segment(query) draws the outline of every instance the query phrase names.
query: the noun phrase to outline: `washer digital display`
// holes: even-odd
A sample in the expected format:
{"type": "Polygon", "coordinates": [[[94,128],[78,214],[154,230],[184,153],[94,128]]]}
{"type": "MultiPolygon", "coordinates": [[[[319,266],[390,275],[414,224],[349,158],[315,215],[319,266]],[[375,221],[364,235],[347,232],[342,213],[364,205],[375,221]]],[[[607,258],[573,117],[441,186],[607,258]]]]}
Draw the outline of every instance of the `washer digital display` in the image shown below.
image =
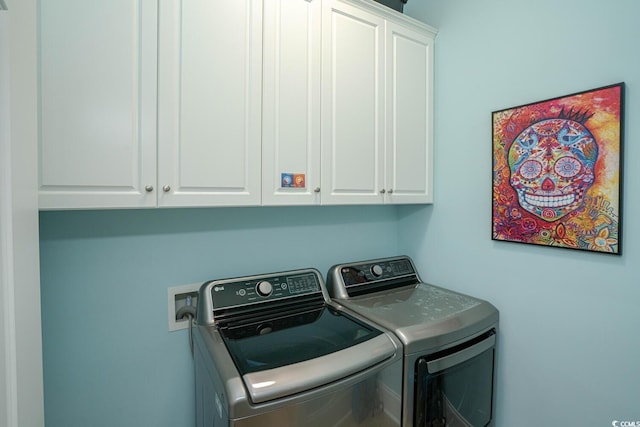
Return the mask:
{"type": "Polygon", "coordinates": [[[393,273],[397,275],[402,274],[408,274],[413,273],[413,270],[411,264],[408,260],[400,260],[398,261],[394,261],[390,263],[393,273]]]}
{"type": "Polygon", "coordinates": [[[289,293],[294,295],[297,294],[319,291],[319,285],[314,274],[304,274],[306,275],[293,276],[289,276],[286,280],[289,293]]]}

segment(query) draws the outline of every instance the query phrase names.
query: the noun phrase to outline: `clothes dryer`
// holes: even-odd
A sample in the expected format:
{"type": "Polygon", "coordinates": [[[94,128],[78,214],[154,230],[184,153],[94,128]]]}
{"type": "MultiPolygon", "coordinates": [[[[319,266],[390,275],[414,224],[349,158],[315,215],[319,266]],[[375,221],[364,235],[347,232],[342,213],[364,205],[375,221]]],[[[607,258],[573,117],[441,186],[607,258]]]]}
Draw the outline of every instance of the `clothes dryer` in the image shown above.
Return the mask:
{"type": "Polygon", "coordinates": [[[498,309],[486,301],[425,283],[420,279],[413,262],[408,256],[344,263],[333,266],[328,272],[327,285],[331,299],[352,312],[356,313],[393,332],[403,345],[402,425],[408,427],[424,427],[491,426],[494,422],[495,367],[496,341],[499,319],[498,309]]]}

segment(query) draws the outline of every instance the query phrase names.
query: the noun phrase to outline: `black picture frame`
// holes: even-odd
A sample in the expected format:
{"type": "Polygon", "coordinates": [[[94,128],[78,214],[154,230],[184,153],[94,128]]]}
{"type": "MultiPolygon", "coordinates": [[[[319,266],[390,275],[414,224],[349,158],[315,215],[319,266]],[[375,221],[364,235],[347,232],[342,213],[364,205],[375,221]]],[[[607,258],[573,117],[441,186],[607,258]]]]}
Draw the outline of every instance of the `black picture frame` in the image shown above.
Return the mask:
{"type": "Polygon", "coordinates": [[[625,83],[621,82],[606,86],[492,112],[492,240],[522,243],[620,255],[622,248],[622,194],[623,172],[624,98],[625,83]]]}

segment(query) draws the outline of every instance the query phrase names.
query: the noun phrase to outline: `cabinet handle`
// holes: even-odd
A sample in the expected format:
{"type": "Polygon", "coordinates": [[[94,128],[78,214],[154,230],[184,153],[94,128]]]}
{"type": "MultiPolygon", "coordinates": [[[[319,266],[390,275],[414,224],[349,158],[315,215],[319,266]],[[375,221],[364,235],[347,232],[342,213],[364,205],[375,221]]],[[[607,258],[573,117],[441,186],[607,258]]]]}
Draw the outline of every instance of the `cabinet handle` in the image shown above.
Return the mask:
{"type": "Polygon", "coordinates": [[[171,189],[172,188],[168,185],[164,185],[162,188],[163,191],[165,192],[169,192],[171,189]]]}
{"type": "Polygon", "coordinates": [[[380,192],[381,194],[385,194],[386,190],[385,189],[381,189],[380,192]]]}
{"type": "Polygon", "coordinates": [[[154,187],[151,185],[146,185],[145,187],[145,191],[148,192],[148,193],[153,191],[154,187]]]}
{"type": "Polygon", "coordinates": [[[320,191],[320,187],[316,187],[313,191],[316,193],[319,193],[320,191]]]}
{"type": "Polygon", "coordinates": [[[393,189],[389,189],[388,192],[388,194],[392,194],[393,193],[393,189]]]}

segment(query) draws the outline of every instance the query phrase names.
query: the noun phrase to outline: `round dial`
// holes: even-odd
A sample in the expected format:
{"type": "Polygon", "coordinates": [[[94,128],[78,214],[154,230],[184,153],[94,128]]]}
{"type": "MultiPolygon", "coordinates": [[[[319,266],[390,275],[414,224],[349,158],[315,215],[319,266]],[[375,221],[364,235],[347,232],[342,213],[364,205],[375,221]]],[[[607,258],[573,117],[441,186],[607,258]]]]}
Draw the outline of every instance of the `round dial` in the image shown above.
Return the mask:
{"type": "Polygon", "coordinates": [[[266,281],[260,281],[256,286],[256,292],[261,296],[268,296],[272,293],[273,289],[273,288],[270,282],[266,281]]]}
{"type": "Polygon", "coordinates": [[[371,269],[372,274],[376,277],[380,277],[383,273],[383,269],[380,265],[376,264],[372,266],[371,269]]]}

